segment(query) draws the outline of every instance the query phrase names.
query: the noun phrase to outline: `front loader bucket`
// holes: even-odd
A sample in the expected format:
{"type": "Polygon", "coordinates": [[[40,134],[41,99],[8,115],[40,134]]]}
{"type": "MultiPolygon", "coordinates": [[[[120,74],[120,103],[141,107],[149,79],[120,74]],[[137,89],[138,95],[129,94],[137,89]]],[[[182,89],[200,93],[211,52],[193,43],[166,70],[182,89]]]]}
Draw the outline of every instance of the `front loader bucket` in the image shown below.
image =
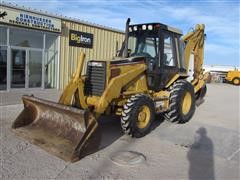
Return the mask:
{"type": "Polygon", "coordinates": [[[100,132],[98,127],[98,123],[94,117],[90,112],[44,100],[30,96],[23,96],[24,109],[17,118],[14,122],[12,126],[14,132],[19,136],[30,141],[32,143],[41,147],[50,153],[55,155],[60,158],[66,161],[70,161],[74,162],[85,156],[89,154],[97,151],[100,143],[100,132]]]}

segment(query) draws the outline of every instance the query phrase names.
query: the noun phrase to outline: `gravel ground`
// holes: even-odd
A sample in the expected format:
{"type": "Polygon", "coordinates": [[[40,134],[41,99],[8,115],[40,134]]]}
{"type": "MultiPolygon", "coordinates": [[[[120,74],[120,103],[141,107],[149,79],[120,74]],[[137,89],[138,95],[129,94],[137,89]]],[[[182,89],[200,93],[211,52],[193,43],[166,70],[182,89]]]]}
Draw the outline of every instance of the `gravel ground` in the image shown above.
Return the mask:
{"type": "Polygon", "coordinates": [[[133,139],[121,133],[119,121],[116,117],[105,117],[101,119],[101,126],[103,130],[101,146],[101,150],[84,158],[76,163],[67,163],[47,153],[43,150],[15,136],[10,130],[11,124],[22,109],[23,105],[18,105],[0,106],[1,130],[1,160],[0,179],[239,179],[240,143],[239,121],[240,119],[239,112],[240,88],[238,87],[226,84],[209,84],[205,102],[198,107],[192,120],[185,124],[174,124],[164,121],[158,115],[154,130],[148,135],[140,139],[133,139]],[[143,154],[146,159],[143,161],[133,166],[123,165],[118,165],[110,159],[118,153],[124,151],[133,151],[143,154]]]}

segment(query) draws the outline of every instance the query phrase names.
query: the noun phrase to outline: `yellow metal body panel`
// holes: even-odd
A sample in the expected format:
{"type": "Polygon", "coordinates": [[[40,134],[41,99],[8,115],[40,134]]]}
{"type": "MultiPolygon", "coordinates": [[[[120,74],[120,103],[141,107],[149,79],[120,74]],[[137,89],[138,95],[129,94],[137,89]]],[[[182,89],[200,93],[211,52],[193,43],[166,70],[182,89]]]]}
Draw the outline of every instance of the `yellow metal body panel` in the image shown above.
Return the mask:
{"type": "Polygon", "coordinates": [[[201,76],[203,64],[204,58],[204,40],[205,36],[204,32],[205,26],[204,24],[197,24],[194,31],[191,32],[184,36],[183,36],[182,40],[186,42],[187,42],[187,44],[184,51],[185,66],[188,71],[189,68],[189,66],[190,56],[192,52],[194,55],[194,79],[197,79],[200,74],[201,76]]]}
{"type": "Polygon", "coordinates": [[[117,98],[119,99],[115,99],[114,101],[116,104],[116,105],[121,107],[122,106],[127,102],[127,99],[125,98],[126,99],[122,98],[117,98]]]}
{"type": "Polygon", "coordinates": [[[87,106],[95,106],[97,103],[98,105],[98,103],[100,99],[100,97],[98,96],[90,96],[86,98],[86,102],[87,101],[86,103],[89,105],[87,106]]]}
{"type": "Polygon", "coordinates": [[[209,73],[204,73],[203,76],[200,76],[201,79],[196,80],[198,81],[193,81],[192,84],[194,87],[194,92],[197,93],[201,88],[205,86],[207,80],[209,75],[209,73]]]}
{"type": "Polygon", "coordinates": [[[161,101],[162,105],[161,103],[161,107],[156,107],[156,112],[161,113],[159,112],[163,112],[167,110],[168,110],[169,105],[169,101],[170,93],[169,91],[165,91],[163,90],[158,92],[152,93],[153,100],[156,102],[161,101]]]}
{"type": "Polygon", "coordinates": [[[126,90],[122,93],[125,95],[128,95],[140,93],[146,92],[148,91],[147,82],[145,74],[140,74],[142,75],[137,76],[133,81],[124,88],[126,90]]]}
{"type": "MultiPolygon", "coordinates": [[[[95,104],[95,112],[99,113],[103,113],[111,102],[115,99],[119,98],[122,90],[124,86],[126,86],[129,82],[133,81],[136,77],[143,73],[146,69],[147,68],[145,64],[137,64],[130,70],[124,73],[122,73],[118,76],[115,77],[110,80],[101,97],[97,104],[95,104]]],[[[121,68],[123,68],[122,66],[121,68]]],[[[123,70],[122,72],[124,72],[123,70]]],[[[128,67],[127,68],[128,70],[128,67]]]]}
{"type": "Polygon", "coordinates": [[[175,76],[167,83],[166,88],[167,88],[173,84],[180,76],[179,74],[175,74],[177,75],[173,75],[175,76]]]}
{"type": "Polygon", "coordinates": [[[154,99],[161,98],[159,97],[164,97],[169,98],[170,96],[170,92],[168,91],[162,91],[164,90],[154,93],[152,94],[154,95],[152,95],[154,99]]]}
{"type": "Polygon", "coordinates": [[[234,78],[240,78],[240,71],[236,70],[232,71],[228,71],[226,78],[226,80],[231,81],[233,81],[234,78]]]}

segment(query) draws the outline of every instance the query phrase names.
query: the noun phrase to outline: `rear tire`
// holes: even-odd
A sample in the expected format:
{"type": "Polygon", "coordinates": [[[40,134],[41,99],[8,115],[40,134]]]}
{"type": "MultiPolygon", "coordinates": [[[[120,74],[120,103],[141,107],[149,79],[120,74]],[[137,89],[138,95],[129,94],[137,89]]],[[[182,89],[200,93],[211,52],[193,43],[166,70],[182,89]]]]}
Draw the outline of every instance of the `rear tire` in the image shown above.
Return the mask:
{"type": "Polygon", "coordinates": [[[170,91],[169,110],[165,113],[165,117],[168,121],[172,122],[185,123],[189,121],[193,115],[195,111],[196,106],[195,103],[195,98],[194,89],[191,83],[190,83],[185,80],[177,80],[170,88],[169,87],[170,91]]]}
{"type": "Polygon", "coordinates": [[[234,85],[240,85],[240,78],[237,78],[237,77],[233,79],[232,82],[234,85]]]}
{"type": "Polygon", "coordinates": [[[154,121],[155,117],[155,110],[154,103],[152,99],[146,95],[142,94],[132,95],[128,100],[126,104],[124,105],[121,118],[121,125],[123,132],[133,137],[139,138],[144,136],[150,132],[152,123],[154,121]]]}

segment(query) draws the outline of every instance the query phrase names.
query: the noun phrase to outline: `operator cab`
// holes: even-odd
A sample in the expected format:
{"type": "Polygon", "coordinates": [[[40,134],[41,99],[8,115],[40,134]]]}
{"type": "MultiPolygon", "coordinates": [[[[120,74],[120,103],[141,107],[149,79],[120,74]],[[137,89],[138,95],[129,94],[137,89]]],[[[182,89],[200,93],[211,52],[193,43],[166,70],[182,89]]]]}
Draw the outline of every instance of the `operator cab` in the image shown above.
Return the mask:
{"type": "Polygon", "coordinates": [[[184,61],[183,57],[183,53],[184,43],[179,39],[182,35],[182,31],[168,26],[160,23],[147,23],[149,24],[126,25],[126,35],[125,41],[122,48],[120,52],[120,56],[133,60],[138,57],[144,58],[146,63],[148,67],[147,71],[147,75],[148,85],[151,90],[158,91],[164,88],[169,81],[173,78],[173,76],[179,73],[186,73],[184,61]]]}

